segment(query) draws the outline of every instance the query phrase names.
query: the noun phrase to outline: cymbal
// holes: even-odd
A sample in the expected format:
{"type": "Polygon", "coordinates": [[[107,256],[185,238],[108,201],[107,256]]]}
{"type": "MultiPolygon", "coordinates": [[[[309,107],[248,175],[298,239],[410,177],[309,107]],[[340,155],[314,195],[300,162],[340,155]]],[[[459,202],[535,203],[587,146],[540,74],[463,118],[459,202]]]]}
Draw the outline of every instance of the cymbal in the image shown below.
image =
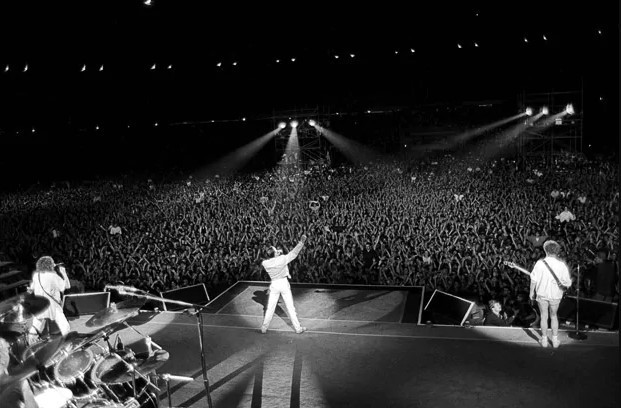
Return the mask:
{"type": "Polygon", "coordinates": [[[0,388],[12,384],[17,381],[23,380],[28,378],[37,372],[39,367],[45,366],[46,363],[55,356],[57,352],[65,342],[65,338],[59,336],[45,341],[43,345],[34,350],[25,357],[23,363],[9,370],[8,374],[0,377],[0,388]]]}
{"type": "Polygon", "coordinates": [[[116,304],[117,309],[135,308],[136,307],[140,308],[145,305],[147,299],[135,297],[118,302],[116,304]]]}
{"type": "Polygon", "coordinates": [[[142,361],[137,367],[138,371],[144,374],[149,373],[158,369],[168,361],[169,357],[169,353],[164,350],[156,350],[153,355],[142,361]]]}
{"type": "Polygon", "coordinates": [[[138,307],[120,308],[113,302],[111,306],[96,313],[84,324],[88,327],[102,327],[121,322],[137,314],[140,308],[138,307]]]}
{"type": "Polygon", "coordinates": [[[157,369],[166,363],[169,358],[169,352],[162,350],[157,350],[152,357],[145,359],[129,360],[114,354],[107,356],[95,369],[94,374],[97,382],[104,383],[112,385],[126,383],[132,381],[132,371],[134,370],[143,375],[147,374],[157,369]]]}
{"type": "Polygon", "coordinates": [[[0,302],[0,330],[13,331],[21,331],[22,326],[29,326],[33,317],[44,311],[50,306],[50,302],[47,298],[30,294],[21,294],[0,302]]]}

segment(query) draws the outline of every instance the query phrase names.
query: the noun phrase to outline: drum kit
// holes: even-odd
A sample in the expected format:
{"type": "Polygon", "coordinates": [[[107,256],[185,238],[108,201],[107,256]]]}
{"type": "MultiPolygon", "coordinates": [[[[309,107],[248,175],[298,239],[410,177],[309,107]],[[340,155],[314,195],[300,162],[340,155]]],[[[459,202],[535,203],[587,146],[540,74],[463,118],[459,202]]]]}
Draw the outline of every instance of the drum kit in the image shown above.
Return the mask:
{"type": "Polygon", "coordinates": [[[95,330],[87,334],[71,332],[64,336],[47,336],[32,344],[28,344],[28,333],[33,317],[50,307],[48,299],[30,294],[22,294],[0,302],[0,337],[11,339],[9,352],[11,361],[6,374],[1,373],[4,367],[0,367],[0,403],[3,407],[3,392],[10,392],[15,386],[26,381],[39,408],[93,408],[97,407],[118,408],[159,407],[158,379],[165,381],[168,387],[170,378],[180,381],[193,381],[192,378],[155,373],[169,360],[169,353],[127,323],[128,319],[138,314],[145,301],[134,299],[117,303],[96,313],[85,324],[95,330]],[[137,352],[123,345],[117,333],[115,345],[110,344],[110,336],[124,327],[131,328],[142,336],[136,347],[137,352]]]}

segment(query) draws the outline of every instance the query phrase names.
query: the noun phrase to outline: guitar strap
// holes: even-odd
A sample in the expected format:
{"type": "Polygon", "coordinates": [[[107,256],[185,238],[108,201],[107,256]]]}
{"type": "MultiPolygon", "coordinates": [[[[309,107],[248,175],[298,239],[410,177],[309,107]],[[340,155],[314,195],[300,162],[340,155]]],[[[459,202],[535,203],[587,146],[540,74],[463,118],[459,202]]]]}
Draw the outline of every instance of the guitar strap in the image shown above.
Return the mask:
{"type": "Polygon", "coordinates": [[[564,291],[566,290],[564,284],[563,286],[555,273],[549,265],[544,258],[543,262],[552,274],[559,288],[564,291]]]}

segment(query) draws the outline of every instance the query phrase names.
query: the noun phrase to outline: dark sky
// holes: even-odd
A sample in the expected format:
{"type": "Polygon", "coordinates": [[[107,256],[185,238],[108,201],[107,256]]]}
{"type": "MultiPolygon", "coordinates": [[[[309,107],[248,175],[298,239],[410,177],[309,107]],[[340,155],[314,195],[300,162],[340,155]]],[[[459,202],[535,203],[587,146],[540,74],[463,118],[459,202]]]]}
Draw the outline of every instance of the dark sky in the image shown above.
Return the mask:
{"type": "Polygon", "coordinates": [[[20,1],[17,7],[0,6],[0,110],[0,135],[4,142],[44,145],[78,129],[121,129],[129,124],[162,123],[265,117],[274,111],[321,105],[334,110],[362,110],[382,106],[410,106],[496,99],[514,102],[520,94],[536,92],[584,91],[581,106],[605,133],[618,134],[610,116],[618,114],[618,5],[613,2],[506,2],[409,2],[408,7],[379,3],[364,7],[354,3],[349,8],[331,3],[306,2],[301,5],[266,6],[235,2],[219,7],[208,1],[154,0],[149,7],[139,0],[91,1],[47,2],[20,1]],[[23,137],[33,128],[39,129],[38,136],[23,137]]]}

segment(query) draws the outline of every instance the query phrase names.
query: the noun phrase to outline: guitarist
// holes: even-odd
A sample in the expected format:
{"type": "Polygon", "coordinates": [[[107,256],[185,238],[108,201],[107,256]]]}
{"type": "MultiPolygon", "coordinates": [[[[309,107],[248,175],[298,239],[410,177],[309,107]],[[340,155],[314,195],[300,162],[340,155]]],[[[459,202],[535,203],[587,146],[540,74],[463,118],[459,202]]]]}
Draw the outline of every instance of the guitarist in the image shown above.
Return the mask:
{"type": "Polygon", "coordinates": [[[548,347],[547,331],[548,327],[548,316],[550,317],[552,333],[552,344],[554,348],[558,348],[560,344],[558,337],[558,329],[559,325],[557,312],[564,293],[572,284],[569,270],[564,261],[560,258],[561,246],[556,242],[552,240],[548,240],[543,245],[546,257],[537,261],[531,273],[530,295],[530,299],[537,301],[541,316],[540,324],[542,335],[540,342],[543,347],[548,347]]]}

